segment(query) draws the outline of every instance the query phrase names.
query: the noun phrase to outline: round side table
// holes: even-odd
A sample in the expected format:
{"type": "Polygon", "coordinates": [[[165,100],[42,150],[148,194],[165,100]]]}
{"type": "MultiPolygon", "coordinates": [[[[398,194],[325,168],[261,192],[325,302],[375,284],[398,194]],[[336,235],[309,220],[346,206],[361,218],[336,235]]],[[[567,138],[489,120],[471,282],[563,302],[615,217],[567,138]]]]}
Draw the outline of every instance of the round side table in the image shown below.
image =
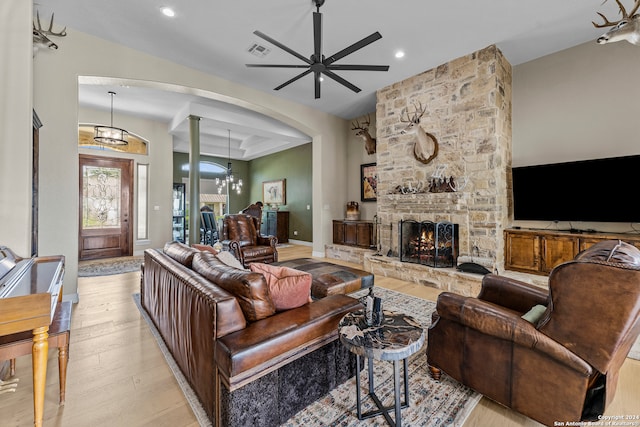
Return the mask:
{"type": "Polygon", "coordinates": [[[391,426],[401,427],[401,409],[409,406],[408,363],[408,357],[416,352],[423,346],[425,339],[425,333],[420,323],[410,316],[384,310],[384,319],[379,326],[367,325],[363,310],[347,313],[341,320],[338,327],[340,340],[347,349],[356,355],[357,368],[356,375],[357,416],[361,420],[382,414],[391,426]],[[393,361],[394,369],[394,405],[388,407],[384,406],[374,391],[373,360],[393,361]],[[360,381],[361,357],[367,357],[369,385],[369,395],[379,409],[362,414],[360,381]],[[400,376],[399,361],[403,361],[404,391],[404,402],[401,403],[400,376]],[[395,409],[395,422],[388,413],[395,409]]]}

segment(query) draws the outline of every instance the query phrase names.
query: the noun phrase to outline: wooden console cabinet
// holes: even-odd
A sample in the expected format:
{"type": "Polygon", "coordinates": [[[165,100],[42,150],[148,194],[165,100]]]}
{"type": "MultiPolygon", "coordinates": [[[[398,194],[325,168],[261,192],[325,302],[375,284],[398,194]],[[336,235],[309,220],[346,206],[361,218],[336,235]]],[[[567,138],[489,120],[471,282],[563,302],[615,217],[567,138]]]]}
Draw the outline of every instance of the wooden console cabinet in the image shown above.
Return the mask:
{"type": "Polygon", "coordinates": [[[509,229],[504,231],[505,245],[505,269],[543,275],[548,275],[554,267],[564,262],[572,260],[578,253],[603,240],[621,240],[640,248],[640,235],[589,232],[575,233],[557,231],[517,229],[509,229]]]}
{"type": "Polygon", "coordinates": [[[263,213],[260,234],[268,236],[276,236],[278,240],[278,243],[287,243],[289,240],[289,211],[279,211],[265,210],[263,213]]]}
{"type": "Polygon", "coordinates": [[[376,246],[373,237],[373,221],[341,220],[333,220],[333,243],[336,244],[351,246],[355,246],[369,249],[376,246]]]}

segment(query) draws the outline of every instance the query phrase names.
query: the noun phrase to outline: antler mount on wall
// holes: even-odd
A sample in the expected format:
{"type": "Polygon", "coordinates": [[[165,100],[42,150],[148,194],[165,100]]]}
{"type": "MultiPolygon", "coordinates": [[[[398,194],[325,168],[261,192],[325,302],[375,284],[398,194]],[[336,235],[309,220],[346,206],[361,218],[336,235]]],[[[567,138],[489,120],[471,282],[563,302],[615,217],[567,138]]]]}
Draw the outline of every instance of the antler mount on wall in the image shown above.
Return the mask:
{"type": "Polygon", "coordinates": [[[622,18],[616,21],[609,21],[607,17],[602,13],[598,12],[596,13],[605,21],[601,24],[591,23],[597,28],[613,27],[597,39],[597,44],[605,44],[625,40],[634,45],[640,45],[640,14],[636,13],[640,7],[640,0],[636,0],[630,12],[627,11],[620,0],[616,0],[622,18]]]}
{"type": "Polygon", "coordinates": [[[313,27],[314,53],[308,58],[261,32],[256,30],[254,34],[301,60],[305,63],[299,65],[277,64],[246,64],[247,67],[272,68],[306,68],[306,70],[273,89],[279,90],[307,75],[313,73],[314,79],[315,99],[321,98],[321,74],[326,76],[357,93],[362,90],[338,75],[334,71],[356,70],[361,71],[388,71],[389,65],[364,65],[336,64],[337,61],[352,53],[365,47],[382,37],[380,33],[376,32],[326,58],[322,53],[322,15],[319,8],[325,3],[325,0],[312,0],[318,10],[313,13],[313,27]]]}

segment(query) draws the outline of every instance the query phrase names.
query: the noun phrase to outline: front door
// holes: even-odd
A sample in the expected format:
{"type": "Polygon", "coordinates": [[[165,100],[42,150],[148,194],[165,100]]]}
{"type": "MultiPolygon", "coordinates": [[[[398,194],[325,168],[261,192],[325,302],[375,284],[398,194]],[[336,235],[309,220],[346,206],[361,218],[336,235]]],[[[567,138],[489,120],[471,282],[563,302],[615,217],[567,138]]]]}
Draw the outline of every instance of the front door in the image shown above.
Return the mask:
{"type": "Polygon", "coordinates": [[[132,228],[130,224],[130,216],[132,208],[133,161],[126,159],[109,158],[85,155],[80,155],[80,202],[79,259],[84,260],[132,255],[132,228]]]}

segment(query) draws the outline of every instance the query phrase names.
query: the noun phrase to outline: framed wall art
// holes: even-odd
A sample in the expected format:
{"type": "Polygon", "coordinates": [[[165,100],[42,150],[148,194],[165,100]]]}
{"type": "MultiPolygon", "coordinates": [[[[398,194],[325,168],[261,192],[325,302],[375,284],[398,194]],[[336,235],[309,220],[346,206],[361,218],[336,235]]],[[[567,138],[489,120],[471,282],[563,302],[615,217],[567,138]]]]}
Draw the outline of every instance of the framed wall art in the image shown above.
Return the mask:
{"type": "Polygon", "coordinates": [[[266,205],[286,205],[286,179],[279,179],[281,180],[265,181],[263,183],[263,203],[266,205]]]}
{"type": "Polygon", "coordinates": [[[367,164],[362,164],[361,167],[360,181],[361,191],[361,201],[377,201],[377,184],[378,180],[376,163],[369,163],[367,164]]]}

